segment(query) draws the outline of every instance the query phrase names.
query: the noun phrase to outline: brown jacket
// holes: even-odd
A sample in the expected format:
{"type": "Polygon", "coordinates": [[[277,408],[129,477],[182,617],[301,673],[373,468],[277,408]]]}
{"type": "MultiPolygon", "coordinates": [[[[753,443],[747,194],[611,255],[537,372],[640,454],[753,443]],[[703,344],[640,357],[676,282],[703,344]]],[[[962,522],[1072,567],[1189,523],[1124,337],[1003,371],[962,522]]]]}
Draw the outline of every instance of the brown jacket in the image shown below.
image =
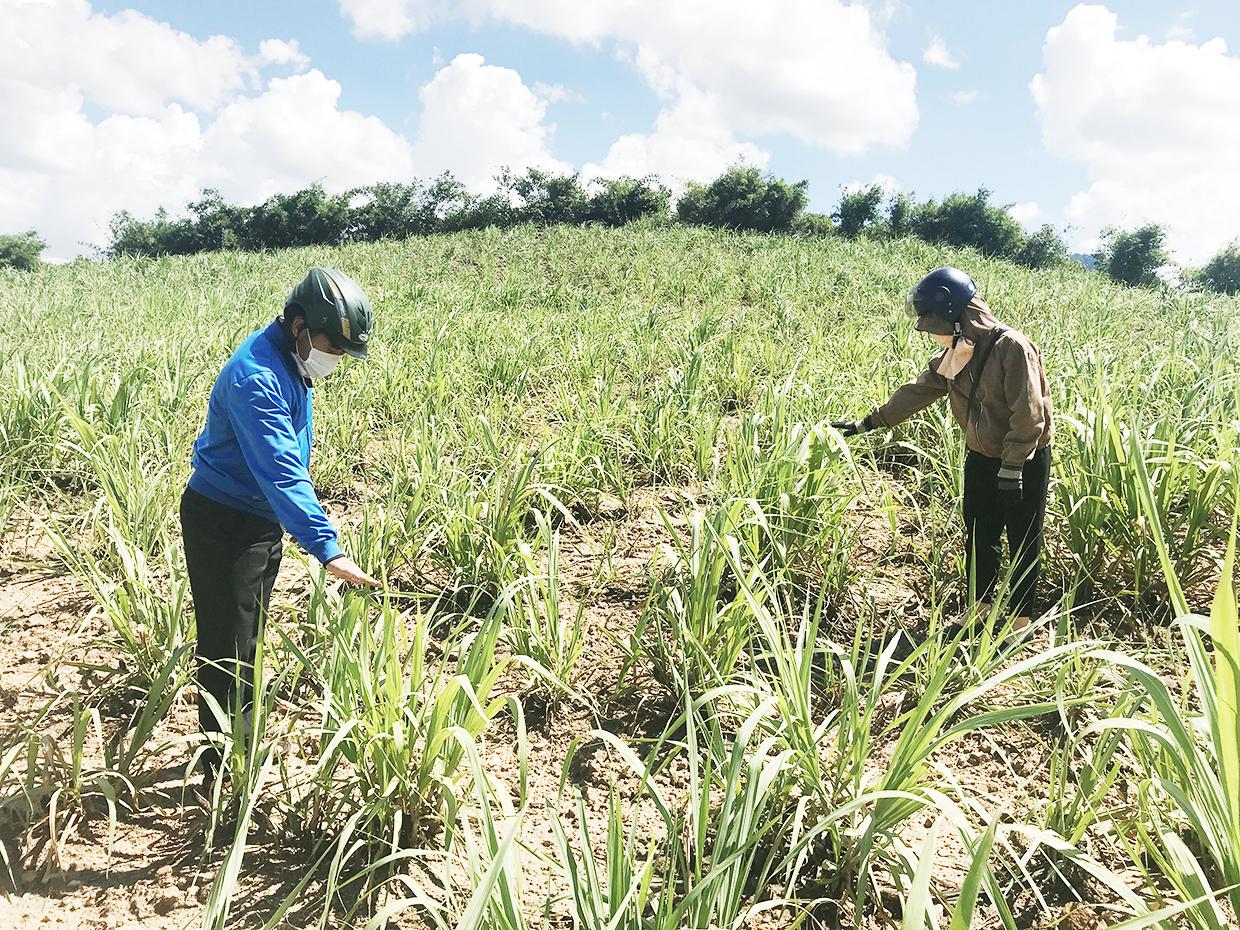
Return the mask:
{"type": "MultiPolygon", "coordinates": [[[[1001,459],[1006,469],[1019,469],[1036,450],[1050,445],[1053,436],[1052,405],[1040,349],[1025,336],[1014,329],[1005,329],[997,339],[982,372],[971,417],[968,410],[970,394],[987,346],[1000,325],[981,296],[975,296],[968,306],[962,319],[962,334],[975,343],[974,356],[953,381],[937,373],[946,351],[932,359],[924,372],[895,391],[889,400],[870,415],[874,426],[894,427],[946,394],[954,416],[964,432],[967,447],[986,456],[1001,459]]],[[[952,333],[952,325],[931,314],[918,319],[917,328],[924,332],[952,333]]]]}

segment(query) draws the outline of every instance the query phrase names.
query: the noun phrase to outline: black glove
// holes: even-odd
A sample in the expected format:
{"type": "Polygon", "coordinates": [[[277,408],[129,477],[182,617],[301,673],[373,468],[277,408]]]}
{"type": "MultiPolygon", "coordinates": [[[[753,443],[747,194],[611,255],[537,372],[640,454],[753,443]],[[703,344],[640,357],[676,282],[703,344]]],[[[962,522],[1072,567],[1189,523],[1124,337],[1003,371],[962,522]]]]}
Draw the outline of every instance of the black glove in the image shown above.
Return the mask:
{"type": "Polygon", "coordinates": [[[999,469],[997,480],[997,499],[1000,506],[1006,511],[1012,510],[1022,501],[1023,493],[1022,469],[1004,466],[999,469]]]}
{"type": "Polygon", "coordinates": [[[864,419],[855,421],[834,421],[830,425],[846,437],[857,435],[868,431],[874,428],[870,415],[867,415],[864,419]]]}

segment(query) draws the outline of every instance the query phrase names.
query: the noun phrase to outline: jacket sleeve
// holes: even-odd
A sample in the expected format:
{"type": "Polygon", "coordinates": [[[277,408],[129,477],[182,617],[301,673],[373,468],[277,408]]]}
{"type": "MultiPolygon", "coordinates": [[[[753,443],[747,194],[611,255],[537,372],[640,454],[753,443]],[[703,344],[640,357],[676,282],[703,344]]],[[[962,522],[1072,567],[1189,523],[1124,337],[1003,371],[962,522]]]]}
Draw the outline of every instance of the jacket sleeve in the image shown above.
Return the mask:
{"type": "Polygon", "coordinates": [[[946,396],[949,390],[949,381],[938,373],[935,362],[943,357],[940,355],[931,361],[918,377],[906,383],[896,390],[887,402],[875,410],[871,415],[873,425],[883,427],[893,427],[904,421],[942,397],[946,396]]]}
{"type": "Polygon", "coordinates": [[[1045,431],[1046,406],[1042,388],[1042,365],[1036,349],[1030,345],[1014,341],[1011,348],[1003,357],[1004,394],[1009,410],[1009,429],[1003,441],[1002,464],[1003,471],[1014,476],[1022,471],[1025,462],[1035,450],[1045,431]]]}
{"type": "Polygon", "coordinates": [[[273,378],[258,372],[236,382],[228,393],[229,414],[245,461],[281,524],[303,548],[324,564],[341,554],[337,533],[318,500],[306,466],[302,459],[300,445],[289,407],[273,378]]]}

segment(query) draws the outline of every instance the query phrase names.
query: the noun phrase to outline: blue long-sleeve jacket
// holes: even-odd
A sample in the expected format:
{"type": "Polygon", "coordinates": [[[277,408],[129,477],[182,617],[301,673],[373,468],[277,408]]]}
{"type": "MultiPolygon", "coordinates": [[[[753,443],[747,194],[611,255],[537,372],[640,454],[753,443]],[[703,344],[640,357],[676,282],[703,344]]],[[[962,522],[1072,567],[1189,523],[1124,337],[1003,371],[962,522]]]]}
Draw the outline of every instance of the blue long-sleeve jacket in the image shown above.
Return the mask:
{"type": "Polygon", "coordinates": [[[298,373],[278,321],[248,337],[222,368],[210,395],[205,427],[194,444],[190,488],[218,503],[280,523],[311,555],[324,564],[341,554],[337,534],[318,500],[308,472],[312,434],[312,391],[298,373]]]}

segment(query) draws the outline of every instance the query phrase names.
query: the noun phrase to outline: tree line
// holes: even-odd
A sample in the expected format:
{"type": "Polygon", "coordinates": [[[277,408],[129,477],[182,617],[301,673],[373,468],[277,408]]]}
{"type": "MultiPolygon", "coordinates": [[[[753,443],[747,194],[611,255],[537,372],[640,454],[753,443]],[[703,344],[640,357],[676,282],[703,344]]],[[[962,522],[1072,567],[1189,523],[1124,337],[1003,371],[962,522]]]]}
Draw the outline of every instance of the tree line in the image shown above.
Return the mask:
{"type": "MultiPolygon", "coordinates": [[[[109,242],[101,257],[179,255],[218,250],[257,250],[397,239],[477,228],[564,224],[620,226],[640,220],[704,225],[740,230],[808,236],[919,238],[933,243],[978,249],[984,255],[1008,259],[1031,268],[1046,268],[1072,260],[1062,239],[1050,224],[1028,234],[986,188],[919,202],[908,193],[889,194],[877,185],[845,190],[831,214],[806,213],[808,181],[790,183],[749,166],[734,166],[709,183],[691,184],[674,203],[670,189],[656,177],[608,179],[584,186],[578,174],[555,174],[531,168],[520,174],[505,170],[497,179],[497,189],[489,195],[475,195],[449,173],[427,180],[376,183],[334,195],[317,184],[291,194],[277,194],[252,207],[228,203],[217,190],[207,189],[177,217],[162,208],[149,220],[121,211],[111,220],[109,242]]],[[[1154,223],[1131,230],[1108,228],[1093,258],[1098,269],[1119,283],[1154,287],[1164,281],[1158,273],[1170,263],[1164,228],[1154,223]]],[[[1179,279],[1184,285],[1231,294],[1240,293],[1240,243],[1237,239],[1202,268],[1186,270],[1179,279]]],[[[34,230],[17,235],[0,236],[0,267],[34,268],[45,245],[34,230]]]]}

